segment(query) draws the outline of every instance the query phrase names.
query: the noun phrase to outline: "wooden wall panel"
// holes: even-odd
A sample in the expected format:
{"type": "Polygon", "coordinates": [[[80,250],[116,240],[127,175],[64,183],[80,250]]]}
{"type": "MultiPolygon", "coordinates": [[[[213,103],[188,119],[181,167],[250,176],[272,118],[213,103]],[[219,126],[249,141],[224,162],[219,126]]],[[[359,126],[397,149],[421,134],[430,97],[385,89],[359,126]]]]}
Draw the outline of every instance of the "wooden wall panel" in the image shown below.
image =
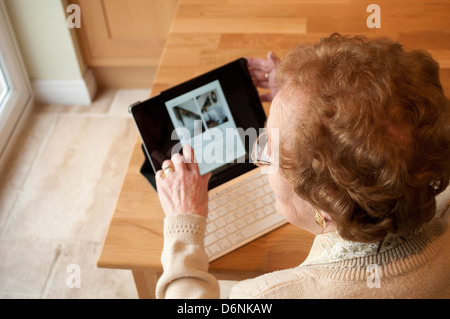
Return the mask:
{"type": "Polygon", "coordinates": [[[69,2],[80,5],[81,11],[82,28],[76,30],[86,63],[90,67],[116,67],[157,66],[162,53],[167,35],[179,0],[73,0],[69,2]]]}

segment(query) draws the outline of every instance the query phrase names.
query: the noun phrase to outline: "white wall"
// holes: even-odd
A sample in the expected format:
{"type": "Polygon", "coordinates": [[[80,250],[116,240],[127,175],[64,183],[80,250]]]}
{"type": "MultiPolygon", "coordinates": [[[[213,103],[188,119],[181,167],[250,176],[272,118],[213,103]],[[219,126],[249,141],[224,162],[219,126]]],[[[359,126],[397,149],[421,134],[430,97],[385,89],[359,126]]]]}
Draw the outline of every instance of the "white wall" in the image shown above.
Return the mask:
{"type": "Polygon", "coordinates": [[[5,0],[16,35],[31,81],[37,101],[42,103],[59,104],[90,104],[96,90],[95,81],[92,74],[83,62],[78,44],[74,35],[74,30],[66,27],[66,12],[67,4],[65,0],[5,0]]]}

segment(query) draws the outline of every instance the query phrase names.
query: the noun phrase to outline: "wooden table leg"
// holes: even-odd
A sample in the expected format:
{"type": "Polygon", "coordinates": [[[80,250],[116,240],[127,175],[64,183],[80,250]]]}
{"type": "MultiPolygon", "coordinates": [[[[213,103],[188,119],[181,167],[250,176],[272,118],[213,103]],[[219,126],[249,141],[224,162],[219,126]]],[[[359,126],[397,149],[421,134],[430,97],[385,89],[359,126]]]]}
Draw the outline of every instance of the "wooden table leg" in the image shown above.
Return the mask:
{"type": "Polygon", "coordinates": [[[155,290],[158,277],[156,272],[146,271],[139,271],[133,270],[132,272],[137,290],[139,298],[142,299],[155,299],[155,290]]]}

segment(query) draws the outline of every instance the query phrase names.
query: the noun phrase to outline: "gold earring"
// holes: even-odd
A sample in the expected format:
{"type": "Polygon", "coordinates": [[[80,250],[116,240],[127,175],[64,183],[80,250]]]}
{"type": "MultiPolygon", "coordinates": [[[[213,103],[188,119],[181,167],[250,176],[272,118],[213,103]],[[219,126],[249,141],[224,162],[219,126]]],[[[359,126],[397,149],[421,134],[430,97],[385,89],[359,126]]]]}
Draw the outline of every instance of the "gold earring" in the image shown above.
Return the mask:
{"type": "Polygon", "coordinates": [[[320,212],[319,210],[315,208],[315,220],[318,226],[322,228],[325,228],[326,226],[326,221],[324,217],[320,212]]]}

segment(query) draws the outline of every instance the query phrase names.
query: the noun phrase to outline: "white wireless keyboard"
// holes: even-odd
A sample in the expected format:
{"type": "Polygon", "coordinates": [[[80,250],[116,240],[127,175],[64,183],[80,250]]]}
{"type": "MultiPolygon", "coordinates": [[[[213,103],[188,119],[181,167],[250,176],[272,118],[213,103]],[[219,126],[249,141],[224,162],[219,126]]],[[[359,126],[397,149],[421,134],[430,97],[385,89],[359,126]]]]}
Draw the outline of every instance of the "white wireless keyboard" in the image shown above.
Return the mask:
{"type": "Polygon", "coordinates": [[[275,197],[268,183],[267,175],[263,174],[256,174],[225,189],[209,195],[209,212],[207,222],[205,241],[205,247],[210,261],[218,258],[288,222],[283,217],[276,213],[274,206],[275,202],[275,197]]]}

